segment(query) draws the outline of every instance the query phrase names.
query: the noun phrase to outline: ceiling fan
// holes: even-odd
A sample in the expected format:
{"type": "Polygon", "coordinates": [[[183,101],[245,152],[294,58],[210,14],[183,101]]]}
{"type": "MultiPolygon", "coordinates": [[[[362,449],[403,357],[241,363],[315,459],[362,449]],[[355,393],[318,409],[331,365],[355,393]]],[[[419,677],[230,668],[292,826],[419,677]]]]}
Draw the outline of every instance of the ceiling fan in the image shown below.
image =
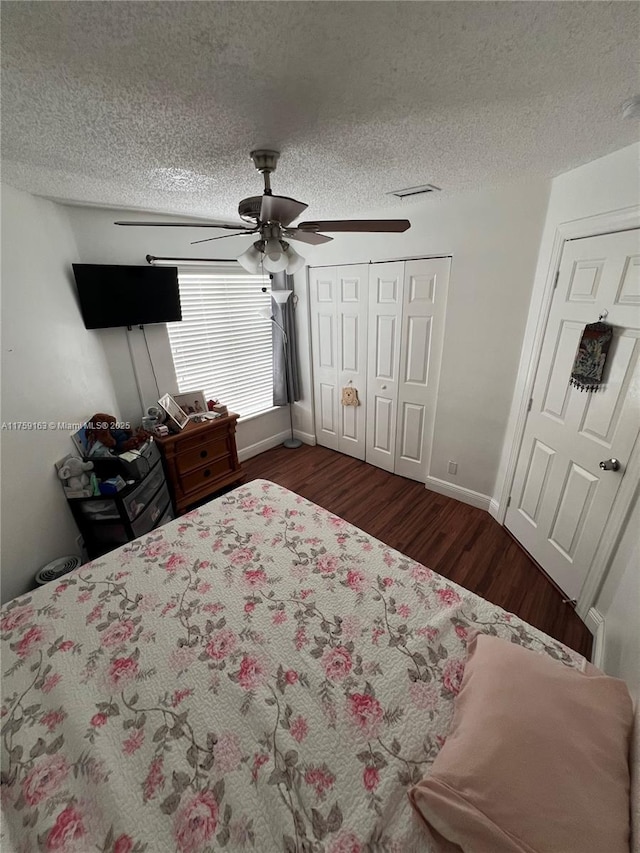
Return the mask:
{"type": "Polygon", "coordinates": [[[272,194],[270,176],[275,171],[280,154],[275,150],[259,149],[251,152],[250,156],[256,168],[264,177],[264,191],[262,196],[253,196],[241,200],[238,207],[239,216],[249,227],[231,224],[167,222],[119,221],[114,225],[152,227],[199,227],[229,230],[235,233],[195,241],[191,244],[201,243],[233,236],[259,234],[259,238],[236,259],[248,272],[257,273],[262,269],[272,273],[284,271],[292,274],[301,268],[305,261],[289,244],[289,240],[315,245],[328,242],[334,239],[320,231],[338,232],[401,233],[411,227],[407,219],[387,220],[334,220],[306,221],[294,225],[290,224],[309,206],[294,199],[272,194]]]}

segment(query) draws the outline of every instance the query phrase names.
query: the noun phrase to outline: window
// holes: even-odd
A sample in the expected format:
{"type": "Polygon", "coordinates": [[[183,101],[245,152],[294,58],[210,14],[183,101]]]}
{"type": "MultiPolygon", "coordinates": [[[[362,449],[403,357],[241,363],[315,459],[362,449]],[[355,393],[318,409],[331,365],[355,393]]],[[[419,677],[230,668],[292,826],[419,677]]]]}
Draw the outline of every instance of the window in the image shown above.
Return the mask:
{"type": "Polygon", "coordinates": [[[273,407],[272,324],[259,313],[271,307],[271,288],[269,276],[251,275],[235,265],[227,267],[181,267],[178,274],[183,320],[167,325],[178,385],[180,392],[203,389],[206,399],[218,399],[242,417],[255,414],[273,407]],[[264,294],[261,288],[266,286],[269,290],[264,294]]]}

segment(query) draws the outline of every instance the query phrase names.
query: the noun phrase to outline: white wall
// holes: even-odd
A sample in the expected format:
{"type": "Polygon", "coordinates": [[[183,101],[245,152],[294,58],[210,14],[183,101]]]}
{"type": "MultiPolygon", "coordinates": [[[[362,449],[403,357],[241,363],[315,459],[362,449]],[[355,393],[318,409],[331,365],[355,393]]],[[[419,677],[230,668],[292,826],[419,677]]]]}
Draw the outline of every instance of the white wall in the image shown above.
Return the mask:
{"type": "Polygon", "coordinates": [[[625,680],[636,703],[636,731],[635,736],[637,755],[640,763],[640,484],[629,512],[624,532],[621,537],[594,606],[604,618],[604,656],[602,667],[609,674],[625,680]]]}
{"type": "MultiPolygon", "coordinates": [[[[506,426],[548,198],[549,182],[540,180],[450,197],[443,196],[374,213],[373,218],[408,217],[413,225],[406,233],[397,235],[339,235],[330,243],[302,252],[314,266],[386,260],[425,255],[452,255],[452,262],[447,307],[444,344],[430,475],[488,496],[492,494],[506,426]],[[449,459],[458,463],[457,476],[446,473],[449,459]]],[[[304,431],[312,431],[312,411],[308,328],[304,322],[308,308],[304,275],[296,275],[296,289],[301,299],[298,309],[300,344],[305,400],[297,406],[297,426],[304,431]]],[[[363,211],[357,218],[369,218],[363,211]]]]}
{"type": "MultiPolygon", "coordinates": [[[[631,818],[637,845],[640,840],[640,499],[637,499],[626,528],[595,606],[604,617],[604,659],[601,665],[608,674],[624,679],[635,702],[635,713],[634,730],[632,736],[630,765],[632,769],[631,818]]],[[[635,852],[639,846],[631,846],[635,852]]]]}
{"type": "Polygon", "coordinates": [[[595,606],[605,619],[605,648],[604,669],[608,673],[624,679],[640,703],[640,501],[636,500],[631,512],[625,532],[621,539],[595,606]]]}
{"type": "MultiPolygon", "coordinates": [[[[79,261],[85,263],[124,264],[146,264],[146,254],[163,257],[178,257],[216,259],[235,259],[247,245],[247,237],[231,238],[193,247],[190,242],[210,235],[219,236],[220,232],[208,232],[202,229],[140,228],[113,226],[115,220],[167,221],[176,218],[99,208],[70,206],[65,208],[76,240],[79,261]]],[[[144,327],[155,369],[154,378],[142,332],[137,328],[128,333],[125,329],[100,330],[98,334],[104,347],[122,417],[138,424],[143,414],[127,341],[129,335],[145,408],[156,404],[160,394],[177,392],[177,386],[166,328],[163,324],[144,327]]],[[[289,417],[286,409],[279,409],[256,417],[239,421],[237,428],[237,444],[240,457],[244,458],[282,442],[289,428],[289,417]]]]}
{"type": "MultiPolygon", "coordinates": [[[[95,333],[85,330],[76,301],[71,263],[77,259],[77,248],[63,208],[7,186],[2,187],[2,379],[1,422],[81,422],[97,411],[110,411],[119,414],[104,353],[95,333]]],[[[75,539],[79,536],[54,469],[54,463],[74,449],[67,430],[26,431],[2,430],[2,534],[1,565],[2,601],[8,600],[30,589],[35,572],[51,559],[78,551],[75,539]]]]}

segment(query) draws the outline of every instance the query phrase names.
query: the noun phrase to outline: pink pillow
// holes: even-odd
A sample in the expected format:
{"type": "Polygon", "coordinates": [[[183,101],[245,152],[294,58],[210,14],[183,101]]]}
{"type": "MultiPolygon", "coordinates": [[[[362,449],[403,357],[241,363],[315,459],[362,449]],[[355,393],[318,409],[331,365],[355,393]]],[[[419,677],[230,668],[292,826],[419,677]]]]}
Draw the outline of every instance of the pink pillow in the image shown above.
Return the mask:
{"type": "Polygon", "coordinates": [[[549,658],[493,636],[479,635],[469,645],[469,654],[449,734],[428,775],[408,792],[412,804],[431,830],[441,849],[451,850],[451,843],[470,853],[629,853],[630,780],[628,758],[633,713],[631,700],[624,682],[607,676],[590,666],[586,675],[549,658]]]}

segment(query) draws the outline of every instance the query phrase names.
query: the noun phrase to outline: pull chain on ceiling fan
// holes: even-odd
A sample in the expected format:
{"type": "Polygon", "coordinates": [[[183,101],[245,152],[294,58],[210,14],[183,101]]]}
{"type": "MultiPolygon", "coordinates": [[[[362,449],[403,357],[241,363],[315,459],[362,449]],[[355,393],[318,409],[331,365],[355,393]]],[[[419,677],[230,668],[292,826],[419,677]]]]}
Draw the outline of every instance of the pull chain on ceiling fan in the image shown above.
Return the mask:
{"type": "Polygon", "coordinates": [[[387,220],[331,220],[305,221],[293,226],[291,224],[309,205],[288,197],[273,195],[270,175],[275,171],[280,153],[266,148],[251,151],[250,155],[256,169],[264,176],[264,195],[245,198],[239,203],[238,210],[240,218],[251,227],[226,223],[209,223],[118,221],[115,225],[146,227],[198,227],[228,230],[236,233],[193,241],[192,245],[234,236],[259,234],[259,238],[236,259],[248,272],[257,273],[262,269],[272,273],[283,271],[291,275],[304,265],[305,261],[289,244],[289,239],[317,246],[330,241],[334,238],[319,232],[326,231],[337,233],[402,233],[411,226],[407,219],[387,220]]]}

